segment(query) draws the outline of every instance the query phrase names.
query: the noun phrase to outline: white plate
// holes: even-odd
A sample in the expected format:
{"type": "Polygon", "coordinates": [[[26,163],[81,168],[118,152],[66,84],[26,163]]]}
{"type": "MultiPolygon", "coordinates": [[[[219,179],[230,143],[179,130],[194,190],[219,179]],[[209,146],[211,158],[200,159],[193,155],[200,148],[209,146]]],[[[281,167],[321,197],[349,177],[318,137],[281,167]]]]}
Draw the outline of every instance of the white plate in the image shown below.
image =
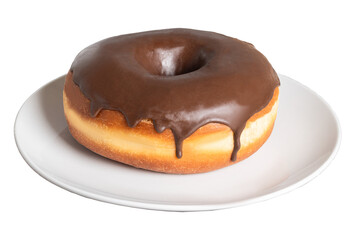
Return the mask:
{"type": "Polygon", "coordinates": [[[194,211],[220,209],[238,206],[271,198],[303,185],[322,172],[337,152],[341,137],[341,131],[336,117],[326,102],[314,92],[301,84],[285,76],[280,75],[281,84],[280,93],[280,104],[274,129],[272,135],[259,151],[244,161],[229,167],[208,173],[189,175],[177,175],[157,173],[134,168],[104,158],[90,151],[77,143],[69,133],[63,113],[62,92],[64,76],[54,80],[40,89],[27,99],[19,111],[15,124],[15,139],[21,155],[36,172],[49,181],[72,192],[94,199],[116,204],[149,209],[180,211],[194,211]]]}

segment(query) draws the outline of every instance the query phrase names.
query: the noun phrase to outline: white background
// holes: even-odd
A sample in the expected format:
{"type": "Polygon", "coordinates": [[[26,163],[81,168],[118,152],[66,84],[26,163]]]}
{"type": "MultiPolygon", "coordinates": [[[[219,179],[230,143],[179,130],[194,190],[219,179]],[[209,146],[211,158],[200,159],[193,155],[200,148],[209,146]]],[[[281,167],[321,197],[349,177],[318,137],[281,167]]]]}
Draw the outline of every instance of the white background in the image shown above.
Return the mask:
{"type": "Polygon", "coordinates": [[[363,158],[362,151],[363,119],[362,115],[363,93],[363,10],[358,1],[252,1],[248,3],[225,1],[150,1],[141,2],[135,1],[96,2],[60,1],[56,4],[52,1],[2,1],[0,5],[0,68],[1,88],[0,101],[1,105],[0,130],[1,155],[0,166],[0,239],[210,239],[299,239],[362,239],[363,206],[363,158]],[[70,193],[44,180],[27,165],[18,152],[13,135],[13,125],[17,112],[22,104],[34,91],[55,78],[66,73],[77,53],[89,44],[110,36],[140,31],[179,27],[214,31],[253,43],[269,60],[277,71],[293,78],[317,92],[332,106],[339,118],[343,132],[342,145],[335,160],[321,175],[306,185],[285,195],[263,202],[242,207],[216,211],[189,213],[165,212],[130,208],[95,201],[70,193]]]}

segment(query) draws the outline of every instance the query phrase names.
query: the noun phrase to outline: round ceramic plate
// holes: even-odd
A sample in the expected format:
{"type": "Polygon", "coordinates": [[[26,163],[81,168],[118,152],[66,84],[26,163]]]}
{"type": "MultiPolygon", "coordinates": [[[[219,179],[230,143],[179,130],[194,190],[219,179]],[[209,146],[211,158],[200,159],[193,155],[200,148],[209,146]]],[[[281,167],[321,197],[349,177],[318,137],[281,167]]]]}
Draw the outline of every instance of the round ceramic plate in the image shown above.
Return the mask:
{"type": "Polygon", "coordinates": [[[76,142],[69,133],[63,112],[62,91],[65,77],[63,76],[49,83],[30,96],[20,109],[15,124],[15,139],[21,155],[36,172],[49,181],[65,189],[83,196],[111,203],[140,208],[177,211],[196,211],[229,208],[263,200],[276,196],[301,186],[319,174],[329,163],[337,152],[341,137],[341,133],[337,118],[326,102],[314,92],[301,84],[285,76],[280,75],[281,84],[280,91],[280,104],[274,129],[269,139],[254,155],[235,165],[208,173],[189,175],[164,174],[138,169],[104,158],[88,150],[76,142]]]}

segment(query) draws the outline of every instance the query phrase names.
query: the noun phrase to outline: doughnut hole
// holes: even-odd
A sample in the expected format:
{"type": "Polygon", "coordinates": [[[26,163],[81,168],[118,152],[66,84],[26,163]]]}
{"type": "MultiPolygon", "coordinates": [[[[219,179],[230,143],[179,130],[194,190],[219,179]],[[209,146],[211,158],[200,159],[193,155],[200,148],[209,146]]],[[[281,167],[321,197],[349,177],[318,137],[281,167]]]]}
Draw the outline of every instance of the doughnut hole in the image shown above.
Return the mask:
{"type": "Polygon", "coordinates": [[[155,44],[151,44],[151,46],[145,47],[142,46],[137,48],[135,52],[135,58],[140,65],[151,75],[166,76],[175,76],[190,73],[196,71],[206,65],[209,59],[211,54],[207,51],[201,47],[194,44],[177,44],[173,47],[169,47],[163,46],[164,44],[157,43],[155,44]]]}

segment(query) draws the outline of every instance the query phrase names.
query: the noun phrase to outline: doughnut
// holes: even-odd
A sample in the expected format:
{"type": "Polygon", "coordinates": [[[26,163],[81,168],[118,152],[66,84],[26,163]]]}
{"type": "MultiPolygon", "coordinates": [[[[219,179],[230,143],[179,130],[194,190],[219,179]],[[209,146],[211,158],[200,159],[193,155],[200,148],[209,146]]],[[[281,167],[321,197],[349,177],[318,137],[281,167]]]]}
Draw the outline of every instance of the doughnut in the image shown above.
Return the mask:
{"type": "Polygon", "coordinates": [[[280,81],[275,71],[264,55],[259,52],[252,44],[217,33],[190,29],[165,29],[117,36],[106,39],[93,44],[81,51],[74,60],[67,75],[63,91],[64,112],[71,135],[81,144],[90,150],[107,158],[138,168],[159,172],[177,174],[186,174],[207,172],[229,166],[245,159],[257,151],[265,142],[272,132],[277,113],[280,81]]]}

